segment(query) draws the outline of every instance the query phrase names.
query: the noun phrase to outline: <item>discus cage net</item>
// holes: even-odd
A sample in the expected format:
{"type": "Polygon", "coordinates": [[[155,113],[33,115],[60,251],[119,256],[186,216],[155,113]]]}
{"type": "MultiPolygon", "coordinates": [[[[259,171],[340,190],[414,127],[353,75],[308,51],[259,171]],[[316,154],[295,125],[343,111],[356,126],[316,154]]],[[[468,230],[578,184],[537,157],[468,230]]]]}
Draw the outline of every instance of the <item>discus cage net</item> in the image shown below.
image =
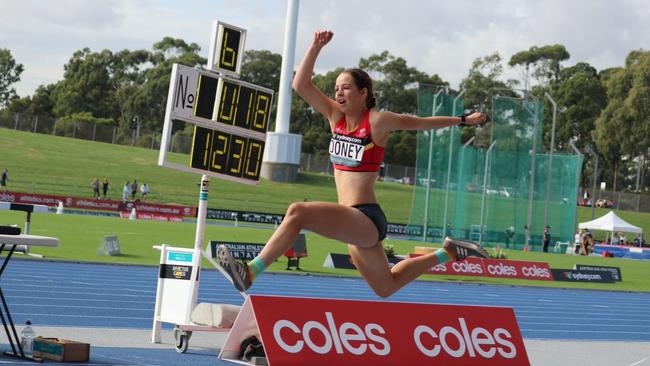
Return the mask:
{"type": "MultiPolygon", "coordinates": [[[[557,241],[568,242],[572,240],[576,224],[578,188],[583,156],[558,153],[551,155],[542,150],[543,103],[536,100],[496,96],[492,100],[492,123],[482,128],[492,128],[490,146],[473,146],[461,143],[460,126],[418,132],[417,140],[416,176],[412,207],[408,225],[409,239],[430,242],[441,242],[445,236],[476,241],[488,247],[497,246],[522,249],[526,243],[526,225],[531,235],[530,250],[540,250],[544,225],[551,226],[551,251],[557,241]]],[[[458,116],[464,112],[463,100],[442,91],[420,88],[418,92],[418,116],[458,116]]]]}

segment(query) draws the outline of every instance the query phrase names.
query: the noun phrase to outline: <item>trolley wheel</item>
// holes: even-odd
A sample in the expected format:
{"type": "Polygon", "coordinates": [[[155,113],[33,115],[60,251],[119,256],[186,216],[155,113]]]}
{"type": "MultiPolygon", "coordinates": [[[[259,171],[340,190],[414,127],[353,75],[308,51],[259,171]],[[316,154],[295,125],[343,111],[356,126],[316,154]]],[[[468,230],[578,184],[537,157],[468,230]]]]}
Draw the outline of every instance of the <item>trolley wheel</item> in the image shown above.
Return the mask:
{"type": "Polygon", "coordinates": [[[192,332],[190,331],[184,331],[177,327],[175,327],[173,331],[174,336],[175,340],[175,348],[178,353],[185,353],[189,346],[189,339],[191,338],[192,332]]]}
{"type": "Polygon", "coordinates": [[[177,340],[175,346],[176,352],[181,353],[185,353],[187,350],[189,346],[189,338],[187,335],[181,334],[177,340]]]}

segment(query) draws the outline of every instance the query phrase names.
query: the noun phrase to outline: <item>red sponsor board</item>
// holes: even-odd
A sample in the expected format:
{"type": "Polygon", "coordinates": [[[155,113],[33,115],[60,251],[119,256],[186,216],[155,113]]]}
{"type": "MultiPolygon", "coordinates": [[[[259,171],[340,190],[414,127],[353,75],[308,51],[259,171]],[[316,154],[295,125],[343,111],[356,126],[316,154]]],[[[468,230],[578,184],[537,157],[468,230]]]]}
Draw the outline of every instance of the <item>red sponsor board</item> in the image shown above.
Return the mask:
{"type": "Polygon", "coordinates": [[[258,296],[248,297],[221,351],[220,358],[229,359],[237,357],[242,337],[254,330],[259,331],[269,365],[467,365],[479,366],[490,365],[530,365],[521,334],[512,309],[503,307],[486,307],[364,301],[258,296]]]}
{"type": "MultiPolygon", "coordinates": [[[[445,263],[437,265],[428,270],[426,273],[433,274],[478,276],[537,280],[542,280],[553,281],[552,273],[548,264],[543,262],[520,261],[493,259],[483,259],[470,257],[462,261],[445,263]]],[[[419,256],[414,253],[409,256],[419,256]]]]}
{"type": "Polygon", "coordinates": [[[121,211],[135,207],[137,211],[147,212],[155,214],[159,214],[196,217],[196,208],[189,206],[154,204],[142,202],[130,202],[124,203],[120,201],[104,200],[82,198],[67,196],[62,196],[35,194],[31,194],[8,192],[2,192],[0,195],[0,201],[16,203],[38,204],[56,207],[61,200],[65,207],[71,208],[101,210],[106,211],[121,211]]]}

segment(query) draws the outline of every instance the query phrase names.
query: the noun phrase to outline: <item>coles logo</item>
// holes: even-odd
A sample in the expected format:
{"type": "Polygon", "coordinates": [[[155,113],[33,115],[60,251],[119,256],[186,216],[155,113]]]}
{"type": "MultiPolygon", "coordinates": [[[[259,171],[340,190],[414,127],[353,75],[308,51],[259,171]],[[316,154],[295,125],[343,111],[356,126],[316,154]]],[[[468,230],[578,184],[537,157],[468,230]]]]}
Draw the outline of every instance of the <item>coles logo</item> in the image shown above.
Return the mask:
{"type": "Polygon", "coordinates": [[[383,336],[386,332],[380,325],[373,323],[366,324],[362,327],[352,322],[344,322],[337,326],[331,312],[325,312],[326,324],[315,321],[308,321],[300,327],[288,320],[280,320],[275,323],[273,329],[274,338],[280,347],[288,353],[300,353],[306,347],[318,354],[325,354],[333,351],[340,355],[345,351],[354,355],[362,355],[368,351],[378,355],[387,355],[390,351],[390,346],[387,340],[383,336]],[[291,333],[298,334],[297,339],[288,343],[282,336],[282,332],[286,329],[291,333]],[[321,339],[320,345],[314,339],[321,339]]]}
{"type": "Polygon", "coordinates": [[[452,265],[454,272],[465,274],[473,274],[478,275],[483,274],[484,271],[480,263],[471,263],[467,261],[462,261],[460,262],[453,262],[452,265]]]}
{"type": "Polygon", "coordinates": [[[419,350],[428,357],[437,357],[442,350],[448,355],[457,358],[468,356],[472,358],[477,357],[482,357],[488,359],[495,357],[498,353],[502,358],[511,359],[517,356],[517,349],[511,341],[513,336],[505,328],[498,328],[491,331],[481,327],[477,327],[470,330],[467,325],[464,318],[458,318],[459,327],[450,326],[446,326],[442,328],[437,332],[430,327],[422,325],[418,326],[414,332],[414,340],[419,350]],[[425,346],[425,341],[429,341],[432,346],[425,346]]]}
{"type": "Polygon", "coordinates": [[[303,365],[307,364],[326,365],[364,364],[375,365],[423,365],[438,364],[443,365],[504,366],[515,365],[530,366],[519,328],[511,308],[445,305],[303,298],[295,298],[251,295],[246,301],[222,349],[222,354],[238,354],[241,338],[241,332],[250,329],[251,322],[256,323],[263,343],[269,365],[303,365]]]}
{"type": "Polygon", "coordinates": [[[552,278],[552,276],[549,270],[548,266],[544,267],[539,267],[536,265],[534,265],[530,267],[526,266],[523,267],[522,270],[523,275],[527,277],[531,277],[536,278],[534,277],[543,278],[552,278]]]}
{"type": "Polygon", "coordinates": [[[517,271],[514,266],[510,265],[506,265],[502,263],[498,263],[500,264],[489,264],[487,267],[488,273],[494,275],[513,276],[517,276],[517,271]]]}

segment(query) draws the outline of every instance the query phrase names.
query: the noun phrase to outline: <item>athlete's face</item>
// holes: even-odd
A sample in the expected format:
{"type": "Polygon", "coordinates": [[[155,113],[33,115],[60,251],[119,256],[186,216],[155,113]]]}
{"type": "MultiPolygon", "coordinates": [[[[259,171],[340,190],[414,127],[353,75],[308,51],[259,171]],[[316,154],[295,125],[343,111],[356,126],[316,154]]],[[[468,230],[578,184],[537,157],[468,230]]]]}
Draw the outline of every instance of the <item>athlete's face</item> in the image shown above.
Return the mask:
{"type": "Polygon", "coordinates": [[[354,109],[365,108],[367,93],[366,87],[360,90],[355,83],[353,77],[348,73],[342,73],[336,78],[335,91],[335,99],[339,104],[340,108],[344,112],[354,109]]]}

